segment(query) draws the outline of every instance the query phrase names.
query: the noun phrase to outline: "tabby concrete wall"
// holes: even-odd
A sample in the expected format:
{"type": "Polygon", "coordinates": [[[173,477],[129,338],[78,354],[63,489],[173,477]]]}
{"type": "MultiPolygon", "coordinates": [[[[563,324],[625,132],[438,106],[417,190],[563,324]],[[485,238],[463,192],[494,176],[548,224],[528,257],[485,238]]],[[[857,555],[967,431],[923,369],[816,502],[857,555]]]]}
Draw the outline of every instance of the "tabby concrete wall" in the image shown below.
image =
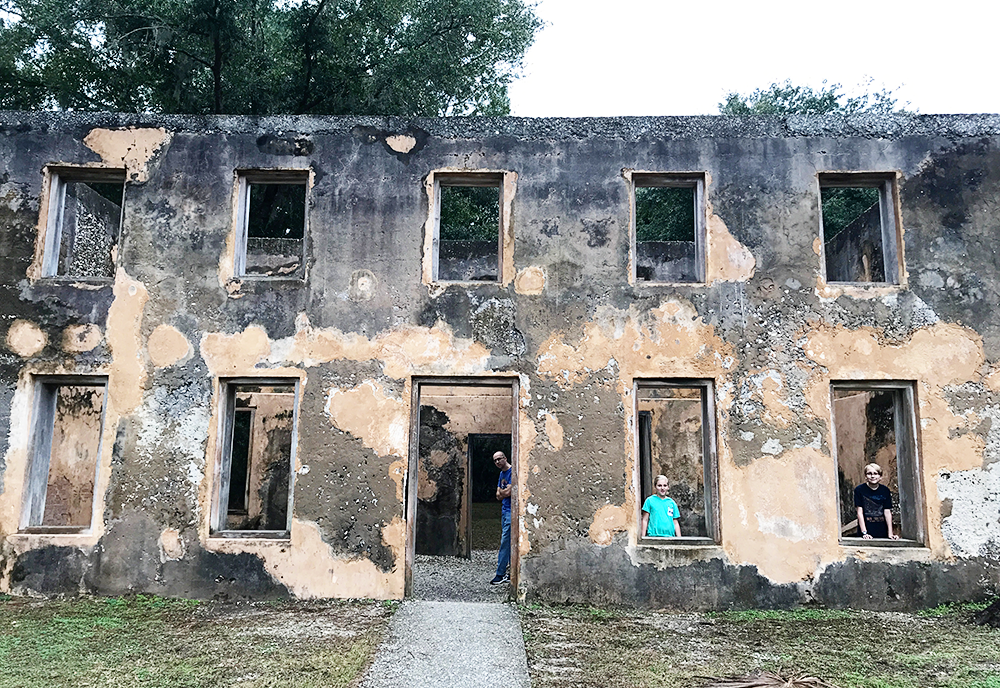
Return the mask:
{"type": "Polygon", "coordinates": [[[526,599],[694,608],[827,604],[897,609],[990,595],[1000,582],[1000,360],[1000,277],[994,239],[1000,232],[1000,117],[988,116],[583,119],[579,120],[173,117],[0,113],[0,336],[0,590],[39,593],[148,593],[191,596],[402,597],[406,573],[406,489],[413,377],[514,376],[519,382],[516,429],[518,594],[526,599]],[[840,540],[837,472],[832,452],[830,384],[833,380],[912,380],[916,391],[924,542],[914,547],[863,547],[840,540]],[[711,378],[715,392],[720,540],[707,546],[648,545],[640,541],[633,398],[636,379],[711,378]],[[209,526],[219,453],[220,379],[290,377],[300,384],[291,528],[287,540],[214,538],[209,526]],[[26,533],[21,526],[36,375],[107,375],[108,397],[95,490],[97,518],[85,533],[26,533]],[[892,172],[897,178],[903,271],[898,285],[837,285],[823,280],[817,173],[839,171],[892,172]],[[47,201],[44,169],[56,165],[125,168],[124,226],[112,281],[46,279],[41,268],[47,201]],[[629,171],[701,172],[706,186],[705,283],[656,285],[631,281],[629,171]],[[433,171],[503,171],[504,242],[498,283],[433,284],[426,263],[433,171]],[[300,169],[309,175],[305,279],[249,280],[234,276],[236,170],[300,169]]]}

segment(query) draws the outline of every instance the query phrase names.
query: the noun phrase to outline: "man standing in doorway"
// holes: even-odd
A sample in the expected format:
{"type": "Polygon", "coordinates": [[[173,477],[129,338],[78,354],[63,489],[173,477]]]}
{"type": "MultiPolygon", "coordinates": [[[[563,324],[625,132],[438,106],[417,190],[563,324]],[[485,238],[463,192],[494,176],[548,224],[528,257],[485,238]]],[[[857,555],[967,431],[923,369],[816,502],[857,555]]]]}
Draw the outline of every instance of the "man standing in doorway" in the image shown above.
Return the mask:
{"type": "Polygon", "coordinates": [[[501,511],[502,533],[496,573],[495,577],[490,581],[490,585],[502,585],[510,582],[508,571],[511,556],[510,547],[511,513],[511,486],[512,468],[505,454],[501,451],[497,451],[493,456],[494,463],[500,470],[496,495],[496,499],[501,502],[501,511]]]}

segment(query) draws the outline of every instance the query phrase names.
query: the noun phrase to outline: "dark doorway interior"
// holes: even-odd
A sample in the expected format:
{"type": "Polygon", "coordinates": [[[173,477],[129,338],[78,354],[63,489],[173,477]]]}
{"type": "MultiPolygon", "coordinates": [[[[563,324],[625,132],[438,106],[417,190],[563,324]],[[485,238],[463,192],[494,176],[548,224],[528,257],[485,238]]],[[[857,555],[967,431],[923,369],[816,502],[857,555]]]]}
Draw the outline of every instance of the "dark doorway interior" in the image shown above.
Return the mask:
{"type": "Polygon", "coordinates": [[[496,499],[496,489],[499,473],[491,457],[497,451],[503,451],[509,459],[511,455],[511,435],[495,433],[480,433],[468,435],[471,485],[469,511],[470,535],[471,549],[476,550],[486,550],[495,549],[499,541],[501,522],[501,505],[496,499]]]}

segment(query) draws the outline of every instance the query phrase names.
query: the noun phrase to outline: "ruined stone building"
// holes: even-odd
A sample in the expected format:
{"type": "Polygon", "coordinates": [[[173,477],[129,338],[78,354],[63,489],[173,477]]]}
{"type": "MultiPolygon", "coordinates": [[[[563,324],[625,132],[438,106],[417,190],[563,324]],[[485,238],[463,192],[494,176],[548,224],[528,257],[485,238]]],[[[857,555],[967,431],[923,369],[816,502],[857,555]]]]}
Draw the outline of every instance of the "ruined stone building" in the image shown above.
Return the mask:
{"type": "Polygon", "coordinates": [[[681,608],[779,607],[811,603],[897,609],[986,596],[1000,586],[1000,235],[1000,116],[582,119],[578,120],[174,117],[9,113],[0,115],[0,304],[0,591],[56,593],[402,598],[411,584],[415,553],[465,557],[473,547],[496,547],[496,530],[475,544],[477,524],[495,518],[493,450],[509,451],[515,471],[513,582],[523,599],[681,608]],[[871,460],[883,465],[900,541],[860,539],[851,493],[871,460]],[[639,534],[640,505],[661,473],[681,511],[681,539],[654,539],[639,534]]]}

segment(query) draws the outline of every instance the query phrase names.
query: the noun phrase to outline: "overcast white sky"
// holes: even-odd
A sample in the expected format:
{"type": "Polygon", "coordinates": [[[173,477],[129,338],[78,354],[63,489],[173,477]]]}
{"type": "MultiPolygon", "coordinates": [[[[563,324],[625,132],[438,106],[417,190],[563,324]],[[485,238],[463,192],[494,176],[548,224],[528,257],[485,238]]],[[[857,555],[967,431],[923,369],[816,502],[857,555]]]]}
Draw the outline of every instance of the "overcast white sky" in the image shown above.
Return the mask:
{"type": "Polygon", "coordinates": [[[520,116],[585,116],[717,114],[717,106],[729,90],[745,93],[779,80],[818,87],[823,80],[842,84],[849,93],[871,77],[875,91],[885,85],[922,114],[1000,112],[1000,33],[1000,3],[983,0],[950,0],[946,2],[885,2],[849,0],[828,3],[803,0],[717,0],[713,2],[665,0],[539,0],[536,11],[547,24],[527,53],[524,76],[511,86],[512,114],[520,116]]]}

